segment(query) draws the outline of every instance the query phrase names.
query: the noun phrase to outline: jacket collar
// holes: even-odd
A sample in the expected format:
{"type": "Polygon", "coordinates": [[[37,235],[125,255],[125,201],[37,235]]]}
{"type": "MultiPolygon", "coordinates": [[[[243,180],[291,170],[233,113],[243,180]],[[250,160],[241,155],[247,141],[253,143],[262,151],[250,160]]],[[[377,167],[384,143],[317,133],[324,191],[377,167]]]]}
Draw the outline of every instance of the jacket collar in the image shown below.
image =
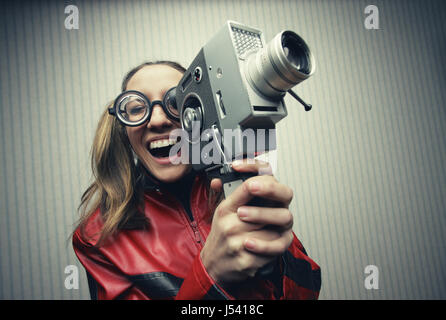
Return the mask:
{"type": "MultiPolygon", "coordinates": [[[[144,191],[159,191],[163,189],[169,189],[169,185],[165,183],[164,183],[158,179],[148,170],[142,165],[138,162],[136,166],[139,172],[138,177],[138,181],[139,179],[141,183],[144,191]]],[[[197,174],[197,172],[196,172],[192,169],[190,173],[188,173],[186,177],[180,178],[183,179],[191,179],[192,184],[194,180],[194,178],[197,174]]]]}
{"type": "Polygon", "coordinates": [[[159,190],[159,187],[161,183],[158,179],[154,176],[142,165],[138,162],[136,166],[138,170],[138,177],[137,181],[140,182],[144,190],[144,191],[159,190]]]}

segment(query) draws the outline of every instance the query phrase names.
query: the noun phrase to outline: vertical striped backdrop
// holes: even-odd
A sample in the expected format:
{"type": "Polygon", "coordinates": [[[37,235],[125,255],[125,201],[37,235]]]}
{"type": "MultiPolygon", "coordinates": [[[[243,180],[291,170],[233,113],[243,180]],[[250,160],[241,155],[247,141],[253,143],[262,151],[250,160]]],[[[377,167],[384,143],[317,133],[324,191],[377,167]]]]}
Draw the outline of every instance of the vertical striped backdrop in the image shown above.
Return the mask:
{"type": "Polygon", "coordinates": [[[0,299],[89,299],[88,288],[84,272],[77,260],[68,239],[78,215],[76,210],[81,195],[90,181],[89,152],[98,118],[106,103],[116,96],[123,76],[130,68],[146,60],[165,59],[175,60],[187,66],[204,43],[229,19],[263,29],[267,40],[283,29],[292,29],[304,38],[312,49],[317,60],[317,70],[314,76],[294,89],[315,107],[308,114],[292,99],[286,98],[289,114],[278,126],[277,178],[292,187],[296,195],[291,207],[295,217],[295,231],[313,258],[321,265],[323,277],[321,299],[446,299],[446,212],[445,208],[446,118],[446,7],[443,1],[322,0],[232,1],[11,1],[0,5],[0,299]],[[80,275],[79,290],[67,290],[64,285],[66,265],[79,265],[80,275]],[[365,6],[375,4],[379,10],[379,31],[364,28],[365,6]],[[64,8],[71,3],[79,8],[79,30],[66,30],[64,8]],[[377,265],[379,272],[379,290],[367,290],[364,285],[366,265],[377,265]]]}

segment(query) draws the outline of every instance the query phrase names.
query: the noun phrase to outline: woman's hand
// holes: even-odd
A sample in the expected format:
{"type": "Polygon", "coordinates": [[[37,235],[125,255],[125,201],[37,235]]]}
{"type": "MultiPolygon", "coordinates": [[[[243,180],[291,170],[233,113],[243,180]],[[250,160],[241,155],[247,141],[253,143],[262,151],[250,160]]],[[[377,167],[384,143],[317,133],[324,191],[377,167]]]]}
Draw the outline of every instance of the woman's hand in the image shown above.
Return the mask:
{"type": "MultiPolygon", "coordinates": [[[[210,232],[201,253],[201,259],[210,276],[216,281],[220,283],[241,281],[254,276],[259,269],[286,251],[293,239],[292,229],[293,217],[288,208],[293,196],[292,189],[278,182],[271,174],[271,169],[268,164],[258,161],[251,163],[244,161],[233,162],[233,170],[240,172],[260,172],[262,175],[252,177],[243,182],[232,194],[222,201],[215,211],[210,232]],[[247,203],[255,197],[260,197],[266,200],[264,207],[247,206],[247,203]]],[[[222,186],[220,179],[213,179],[210,186],[215,190],[221,190],[222,186]]]]}

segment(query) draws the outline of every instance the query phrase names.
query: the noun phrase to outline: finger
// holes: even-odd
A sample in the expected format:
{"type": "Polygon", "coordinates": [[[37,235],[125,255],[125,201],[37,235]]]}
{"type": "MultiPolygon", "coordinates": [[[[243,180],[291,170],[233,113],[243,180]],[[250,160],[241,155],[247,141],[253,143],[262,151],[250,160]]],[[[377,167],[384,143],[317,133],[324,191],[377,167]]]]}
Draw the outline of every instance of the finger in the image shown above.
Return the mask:
{"type": "Polygon", "coordinates": [[[239,207],[247,203],[254,197],[247,188],[247,184],[243,183],[235,189],[218,207],[218,212],[227,213],[235,213],[239,207]]]}
{"type": "Polygon", "coordinates": [[[266,230],[267,226],[266,225],[241,221],[238,217],[236,213],[228,214],[221,218],[219,221],[221,233],[227,238],[233,236],[250,232],[254,232],[255,237],[263,237],[266,239],[276,239],[280,234],[280,230],[275,231],[271,230],[266,230]]]}
{"type": "Polygon", "coordinates": [[[293,216],[289,210],[285,208],[270,208],[260,207],[246,206],[242,206],[238,208],[237,213],[239,217],[242,221],[256,224],[277,226],[285,230],[292,228],[293,224],[293,216]]]}
{"type": "Polygon", "coordinates": [[[273,240],[265,240],[254,238],[248,238],[244,241],[244,245],[245,249],[253,253],[261,255],[272,256],[276,256],[281,254],[285,252],[292,243],[292,232],[287,232],[277,239],[273,240]]]}
{"type": "Polygon", "coordinates": [[[222,181],[220,179],[215,178],[213,179],[212,179],[210,184],[211,190],[212,188],[214,192],[218,193],[222,191],[222,181]]]}
{"type": "Polygon", "coordinates": [[[292,189],[280,183],[271,176],[258,176],[247,179],[243,184],[246,184],[246,188],[249,193],[253,196],[257,197],[264,198],[275,201],[281,203],[283,207],[288,207],[293,197],[293,193],[292,189]]]}
{"type": "Polygon", "coordinates": [[[260,160],[254,159],[245,159],[241,160],[237,160],[231,163],[233,169],[238,172],[253,172],[258,174],[259,175],[272,175],[272,169],[269,163],[260,160]]]}
{"type": "MultiPolygon", "coordinates": [[[[256,176],[246,180],[238,187],[234,191],[225,201],[220,204],[220,212],[236,212],[239,207],[246,204],[255,197],[264,198],[276,202],[275,207],[283,207],[288,208],[293,196],[293,191],[288,187],[276,181],[274,177],[270,176],[256,176]]],[[[272,207],[272,205],[267,205],[268,207],[272,207]]]]}

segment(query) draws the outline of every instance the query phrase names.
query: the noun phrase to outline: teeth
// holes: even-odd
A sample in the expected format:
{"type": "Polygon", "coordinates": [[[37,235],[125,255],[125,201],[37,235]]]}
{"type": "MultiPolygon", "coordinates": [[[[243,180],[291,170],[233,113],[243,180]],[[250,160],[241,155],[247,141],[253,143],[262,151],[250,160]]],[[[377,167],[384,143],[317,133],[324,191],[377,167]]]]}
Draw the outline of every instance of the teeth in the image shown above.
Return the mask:
{"type": "Polygon", "coordinates": [[[177,141],[177,139],[159,139],[161,140],[152,141],[150,144],[149,148],[152,149],[164,147],[171,145],[174,145],[177,141]]]}

